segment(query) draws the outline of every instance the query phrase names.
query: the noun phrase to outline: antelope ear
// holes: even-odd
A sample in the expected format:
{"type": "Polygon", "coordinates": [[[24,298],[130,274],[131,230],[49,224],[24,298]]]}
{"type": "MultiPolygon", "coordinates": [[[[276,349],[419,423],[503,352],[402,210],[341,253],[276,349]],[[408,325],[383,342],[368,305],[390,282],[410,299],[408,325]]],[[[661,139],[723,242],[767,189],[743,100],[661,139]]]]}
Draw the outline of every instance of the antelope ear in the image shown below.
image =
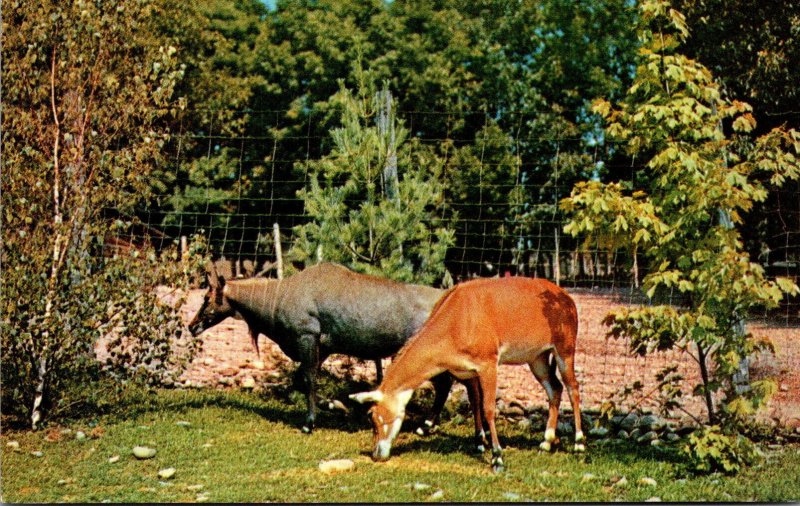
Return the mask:
{"type": "Polygon", "coordinates": [[[383,398],[383,393],[379,390],[373,390],[375,391],[363,392],[349,395],[349,398],[359,403],[363,404],[368,402],[372,402],[379,403],[383,398]]]}

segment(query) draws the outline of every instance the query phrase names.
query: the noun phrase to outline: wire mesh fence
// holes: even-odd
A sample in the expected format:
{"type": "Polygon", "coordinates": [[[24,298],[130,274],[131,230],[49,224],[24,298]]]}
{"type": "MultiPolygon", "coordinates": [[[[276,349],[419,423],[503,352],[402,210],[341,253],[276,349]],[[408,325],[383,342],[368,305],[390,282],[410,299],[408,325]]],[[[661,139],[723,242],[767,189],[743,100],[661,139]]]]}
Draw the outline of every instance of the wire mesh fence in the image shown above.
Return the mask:
{"type": "MultiPolygon", "coordinates": [[[[555,281],[575,295],[582,315],[578,367],[588,404],[596,406],[623,386],[638,381],[643,383],[639,402],[655,403],[657,385],[653,378],[658,369],[675,364],[685,377],[686,409],[696,416],[701,410],[700,400],[689,395],[697,374],[689,356],[677,350],[644,358],[629,355],[625,342],[606,339],[601,319],[613,306],[651,304],[638,288],[648,268],[644,259],[581,244],[563,232],[565,218],[558,206],[559,199],[568,196],[576,179],[575,161],[629,176],[645,168],[636,162],[620,162],[587,136],[533,136],[530,132],[508,140],[512,155],[500,161],[482,154],[469,160],[472,179],[465,177],[461,159],[453,154],[459,146],[476,145],[476,138],[426,137],[419,125],[487,122],[484,113],[453,113],[441,111],[400,111],[411,134],[420,143],[442,151],[446,159],[442,177],[445,183],[444,212],[456,234],[444,264],[455,282],[477,276],[520,275],[542,277],[555,281]],[[551,147],[545,159],[529,159],[514,149],[533,140],[551,147]]],[[[298,192],[309,184],[308,164],[330,151],[331,137],[317,128],[310,114],[303,129],[286,127],[284,111],[228,111],[228,118],[261,116],[263,123],[260,133],[231,132],[224,124],[214,124],[214,116],[184,122],[207,127],[189,132],[180,127],[170,140],[160,190],[133,215],[136,224],[106,243],[107,248],[179,245],[193,235],[201,235],[227,277],[256,275],[275,260],[275,224],[283,252],[290,249],[295,239],[295,227],[310,221],[298,192]]],[[[797,280],[800,273],[800,185],[793,183],[771,193],[769,199],[748,217],[743,235],[752,259],[764,266],[769,276],[785,276],[797,280]]],[[[754,377],[776,373],[780,387],[769,416],[800,420],[799,377],[800,353],[794,341],[800,334],[800,300],[791,297],[775,310],[752,314],[749,330],[759,337],[772,337],[779,351],[775,357],[759,356],[752,363],[754,377]]],[[[204,115],[209,111],[187,111],[191,115],[204,115]]],[[[521,124],[533,118],[514,117],[521,124]]],[[[120,215],[120,210],[110,209],[109,215],[120,215]]],[[[247,337],[237,338],[245,346],[247,337]]]]}

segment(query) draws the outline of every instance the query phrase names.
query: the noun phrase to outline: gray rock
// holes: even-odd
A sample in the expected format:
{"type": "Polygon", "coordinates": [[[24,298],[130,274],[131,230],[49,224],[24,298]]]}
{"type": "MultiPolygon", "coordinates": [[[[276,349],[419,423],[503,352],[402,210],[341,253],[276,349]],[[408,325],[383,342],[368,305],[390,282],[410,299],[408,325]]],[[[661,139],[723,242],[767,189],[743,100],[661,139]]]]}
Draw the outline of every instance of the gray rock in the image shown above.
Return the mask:
{"type": "Polygon", "coordinates": [[[630,432],[630,438],[635,440],[639,440],[638,439],[641,434],[641,433],[640,429],[636,428],[635,428],[631,431],[630,432]]]}
{"type": "Polygon", "coordinates": [[[622,415],[616,415],[611,418],[611,423],[612,427],[616,428],[620,427],[622,420],[626,417],[622,415]]]}
{"type": "Polygon", "coordinates": [[[443,490],[439,489],[429,496],[429,500],[439,500],[443,498],[444,494],[443,490]]]}
{"type": "Polygon", "coordinates": [[[570,435],[574,433],[574,429],[571,423],[566,422],[562,422],[560,421],[557,425],[557,433],[564,435],[570,435]]]}
{"type": "Polygon", "coordinates": [[[620,428],[629,432],[634,429],[637,424],[639,419],[637,415],[633,413],[629,413],[628,415],[623,418],[620,422],[620,428]]]}
{"type": "Polygon", "coordinates": [[[119,461],[120,457],[119,455],[115,455],[111,457],[109,457],[108,462],[110,465],[119,461]]]}
{"type": "Polygon", "coordinates": [[[628,432],[624,430],[620,430],[617,434],[617,438],[620,439],[626,440],[629,439],[630,436],[628,432]]]}
{"type": "Polygon", "coordinates": [[[5,446],[12,450],[19,450],[19,448],[20,446],[18,441],[8,441],[5,446]]]}
{"type": "Polygon", "coordinates": [[[639,419],[638,427],[645,432],[654,431],[658,431],[664,428],[666,422],[661,418],[653,414],[649,414],[644,416],[639,419]]]}
{"type": "Polygon", "coordinates": [[[33,457],[40,458],[44,455],[42,451],[34,451],[30,453],[33,457]]]}
{"type": "Polygon", "coordinates": [[[589,435],[600,438],[605,437],[609,433],[609,429],[605,427],[594,427],[596,428],[593,428],[589,431],[589,435]]]}
{"type": "Polygon", "coordinates": [[[664,439],[668,442],[673,442],[677,441],[681,438],[678,434],[670,432],[670,433],[665,434],[664,439]]]}
{"type": "Polygon", "coordinates": [[[651,441],[659,439],[658,438],[658,434],[654,431],[649,431],[637,438],[637,442],[642,443],[651,441]]]}
{"type": "Polygon", "coordinates": [[[661,498],[656,496],[654,496],[645,500],[645,502],[662,502],[661,498]]]}
{"type": "Polygon", "coordinates": [[[86,435],[83,431],[77,431],[75,434],[75,439],[79,441],[85,440],[87,436],[86,435]]]}
{"type": "Polygon", "coordinates": [[[612,487],[622,487],[627,486],[628,482],[625,476],[623,476],[613,484],[612,487]]]}
{"type": "Polygon", "coordinates": [[[511,501],[519,501],[521,497],[519,494],[511,492],[504,492],[503,497],[511,501]]]}
{"type": "Polygon", "coordinates": [[[417,491],[425,490],[431,488],[431,486],[427,484],[419,482],[415,482],[417,483],[414,483],[412,488],[416,491],[417,491]]]}
{"type": "Polygon", "coordinates": [[[650,486],[657,486],[657,482],[655,479],[648,477],[643,477],[638,480],[639,485],[640,484],[650,486]]]}

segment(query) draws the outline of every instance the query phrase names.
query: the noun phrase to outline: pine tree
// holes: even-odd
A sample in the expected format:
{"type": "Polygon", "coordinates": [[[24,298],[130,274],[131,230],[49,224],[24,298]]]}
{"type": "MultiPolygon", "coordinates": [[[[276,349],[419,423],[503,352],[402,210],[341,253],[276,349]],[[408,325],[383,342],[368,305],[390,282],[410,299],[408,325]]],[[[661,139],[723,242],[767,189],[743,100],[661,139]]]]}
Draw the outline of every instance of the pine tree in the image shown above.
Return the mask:
{"type": "Polygon", "coordinates": [[[297,193],[305,202],[305,211],[312,221],[294,228],[296,240],[289,254],[291,259],[309,264],[324,260],[340,263],[360,272],[386,276],[400,281],[433,284],[441,281],[445,275],[444,259],[447,248],[454,243],[454,234],[444,219],[443,185],[440,178],[444,163],[431,149],[408,137],[408,132],[397,118],[392,97],[386,86],[378,93],[361,73],[359,89],[355,94],[343,86],[331,100],[341,109],[341,126],[330,131],[333,147],[328,155],[306,165],[311,184],[297,193]]]}

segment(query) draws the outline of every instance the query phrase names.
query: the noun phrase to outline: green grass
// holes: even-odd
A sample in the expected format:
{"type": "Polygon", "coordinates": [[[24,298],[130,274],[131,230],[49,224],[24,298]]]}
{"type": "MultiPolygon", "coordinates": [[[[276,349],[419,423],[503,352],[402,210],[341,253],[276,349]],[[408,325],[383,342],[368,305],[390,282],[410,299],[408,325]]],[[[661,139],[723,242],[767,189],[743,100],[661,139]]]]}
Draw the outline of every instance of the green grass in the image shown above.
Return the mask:
{"type": "Polygon", "coordinates": [[[47,432],[5,432],[2,436],[2,501],[7,502],[193,502],[204,499],[213,502],[346,502],[427,501],[440,489],[443,501],[643,501],[655,495],[665,501],[786,501],[800,499],[800,450],[794,445],[767,453],[767,461],[734,477],[718,475],[695,477],[687,474],[679,454],[672,449],[640,448],[632,444],[590,442],[586,455],[561,450],[549,455],[536,450],[542,434],[527,432],[510,423],[498,423],[507,471],[496,475],[490,471],[488,454],[478,455],[471,450],[471,422],[445,422],[439,433],[426,437],[403,431],[394,445],[393,456],[387,463],[373,463],[369,458],[371,435],[364,413],[321,412],[318,430],[307,436],[296,429],[304,414],[302,399],[291,395],[291,401],[239,392],[163,390],[156,396],[140,397],[114,415],[69,423],[73,432],[56,443],[45,440],[47,432]],[[355,471],[324,476],[316,469],[321,459],[346,458],[356,461],[355,471]],[[136,461],[130,449],[138,444],[157,448],[156,458],[136,461]],[[90,431],[94,421],[104,431],[100,437],[77,441],[73,433],[78,430],[90,431]],[[176,467],[175,477],[162,483],[156,473],[164,467],[176,467]],[[636,483],[642,476],[656,479],[656,487],[636,483]],[[627,486],[611,486],[614,477],[626,476],[627,486]],[[19,450],[10,450],[5,444],[11,440],[19,441],[19,450]],[[175,424],[180,419],[192,423],[187,428],[175,424]],[[117,463],[107,463],[114,454],[121,456],[117,463]],[[43,451],[43,457],[33,457],[32,451],[43,451]],[[585,473],[594,474],[594,479],[583,480],[585,473]],[[414,484],[431,485],[422,490],[414,484]]]}

